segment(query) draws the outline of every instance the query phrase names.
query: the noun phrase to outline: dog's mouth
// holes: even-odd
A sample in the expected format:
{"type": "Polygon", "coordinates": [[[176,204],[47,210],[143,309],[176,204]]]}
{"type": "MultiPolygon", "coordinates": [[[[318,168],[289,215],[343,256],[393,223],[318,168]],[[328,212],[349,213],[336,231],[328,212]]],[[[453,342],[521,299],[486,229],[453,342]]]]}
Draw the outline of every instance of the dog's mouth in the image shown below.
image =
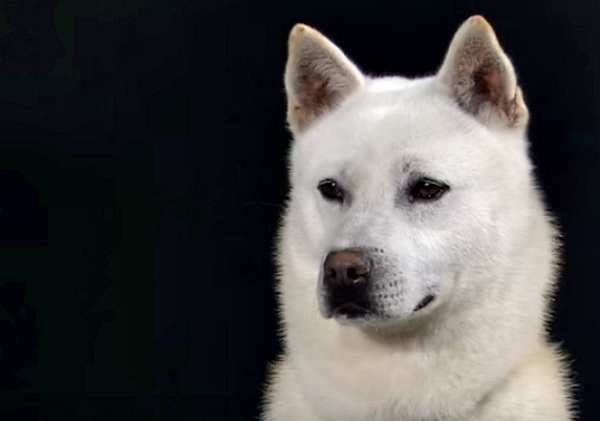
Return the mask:
{"type": "Polygon", "coordinates": [[[333,318],[343,324],[355,324],[387,322],[391,320],[411,320],[416,317],[429,313],[429,309],[433,307],[437,300],[436,294],[430,293],[425,295],[413,308],[407,312],[396,312],[394,308],[387,303],[372,301],[360,295],[345,294],[343,290],[336,293],[323,295],[320,303],[321,313],[326,319],[333,318]]]}
{"type": "MultiPolygon", "coordinates": [[[[352,319],[373,315],[374,313],[373,311],[365,306],[355,302],[347,302],[338,306],[332,310],[332,316],[344,316],[345,318],[352,319]]],[[[433,303],[436,297],[432,294],[429,294],[421,300],[413,310],[413,313],[419,312],[427,307],[433,303]]]]}
{"type": "Polygon", "coordinates": [[[419,302],[415,308],[414,307],[413,313],[415,313],[425,308],[431,304],[434,300],[435,296],[431,294],[428,294],[424,299],[419,302]]]}
{"type": "Polygon", "coordinates": [[[361,305],[354,302],[347,302],[332,310],[332,315],[335,317],[342,317],[346,319],[354,319],[363,318],[367,316],[372,314],[372,311],[365,307],[361,305]]]}

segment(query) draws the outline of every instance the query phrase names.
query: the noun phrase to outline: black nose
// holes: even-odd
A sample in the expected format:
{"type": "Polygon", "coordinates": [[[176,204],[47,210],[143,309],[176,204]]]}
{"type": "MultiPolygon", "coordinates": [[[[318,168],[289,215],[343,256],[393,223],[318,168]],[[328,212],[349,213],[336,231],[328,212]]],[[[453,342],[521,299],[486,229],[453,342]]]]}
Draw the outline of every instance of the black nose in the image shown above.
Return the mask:
{"type": "Polygon", "coordinates": [[[368,285],[369,263],[363,253],[353,250],[346,250],[329,253],[325,261],[324,266],[323,282],[325,289],[325,302],[331,315],[342,315],[349,318],[356,318],[364,316],[370,312],[371,308],[368,296],[368,285]]]}
{"type": "Polygon", "coordinates": [[[356,285],[358,286],[366,282],[369,269],[367,261],[363,254],[357,251],[346,250],[344,251],[338,251],[330,253],[326,258],[324,265],[324,281],[327,287],[346,287],[356,285]]]}

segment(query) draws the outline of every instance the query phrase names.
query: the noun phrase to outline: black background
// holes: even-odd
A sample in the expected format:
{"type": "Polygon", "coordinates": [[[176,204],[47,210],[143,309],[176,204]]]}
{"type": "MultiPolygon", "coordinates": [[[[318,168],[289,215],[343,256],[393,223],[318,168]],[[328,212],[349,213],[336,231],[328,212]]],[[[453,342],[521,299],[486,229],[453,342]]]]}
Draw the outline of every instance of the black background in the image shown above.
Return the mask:
{"type": "Polygon", "coordinates": [[[287,186],[284,157],[288,148],[282,80],[288,30],[298,21],[315,26],[340,46],[367,74],[421,76],[436,71],[456,28],[469,15],[480,12],[492,23],[504,48],[515,63],[531,114],[531,152],[549,205],[559,219],[564,235],[564,264],[551,332],[572,355],[582,419],[595,420],[600,411],[598,358],[599,204],[598,114],[600,93],[599,8],[595,0],[494,2],[478,7],[475,2],[373,1],[363,3],[140,0],[136,1],[16,1],[1,2],[0,31],[0,414],[2,420],[171,419],[254,419],[267,364],[278,352],[271,255],[274,234],[287,186]]]}

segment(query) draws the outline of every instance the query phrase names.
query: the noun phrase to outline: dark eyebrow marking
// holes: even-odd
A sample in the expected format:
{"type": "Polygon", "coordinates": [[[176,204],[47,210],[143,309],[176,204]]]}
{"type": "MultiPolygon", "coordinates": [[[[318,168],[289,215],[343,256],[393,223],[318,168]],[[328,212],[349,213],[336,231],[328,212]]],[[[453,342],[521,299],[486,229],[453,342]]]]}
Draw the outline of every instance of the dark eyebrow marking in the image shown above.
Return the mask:
{"type": "Polygon", "coordinates": [[[420,160],[418,158],[412,157],[403,157],[400,162],[395,166],[400,169],[401,173],[405,174],[408,173],[412,172],[413,167],[415,167],[419,164],[420,160]]]}

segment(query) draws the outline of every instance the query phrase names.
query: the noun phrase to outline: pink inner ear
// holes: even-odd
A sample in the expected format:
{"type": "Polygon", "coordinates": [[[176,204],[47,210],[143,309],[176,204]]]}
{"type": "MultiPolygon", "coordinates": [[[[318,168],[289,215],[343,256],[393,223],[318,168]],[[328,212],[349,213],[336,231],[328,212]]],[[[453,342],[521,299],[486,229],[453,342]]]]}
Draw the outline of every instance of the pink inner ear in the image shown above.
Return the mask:
{"type": "Polygon", "coordinates": [[[309,113],[317,114],[319,110],[330,105],[331,105],[331,94],[328,89],[328,83],[325,76],[312,72],[303,75],[299,80],[297,89],[300,106],[304,108],[309,113]]]}
{"type": "Polygon", "coordinates": [[[507,98],[505,70],[504,66],[484,39],[477,37],[472,37],[465,42],[457,58],[455,70],[457,76],[455,89],[459,90],[459,102],[469,111],[476,114],[481,106],[486,103],[498,108],[507,114],[511,98],[507,98]],[[465,83],[468,79],[472,83],[465,83]]]}
{"type": "Polygon", "coordinates": [[[474,81],[476,93],[484,98],[481,99],[496,105],[501,105],[505,91],[504,81],[501,74],[501,70],[498,68],[498,64],[484,64],[477,69],[472,76],[474,81]]]}
{"type": "Polygon", "coordinates": [[[302,129],[306,127],[326,109],[332,106],[333,98],[333,94],[329,88],[329,84],[326,77],[318,73],[309,71],[299,76],[296,83],[297,103],[294,107],[294,114],[299,127],[302,129]]]}

